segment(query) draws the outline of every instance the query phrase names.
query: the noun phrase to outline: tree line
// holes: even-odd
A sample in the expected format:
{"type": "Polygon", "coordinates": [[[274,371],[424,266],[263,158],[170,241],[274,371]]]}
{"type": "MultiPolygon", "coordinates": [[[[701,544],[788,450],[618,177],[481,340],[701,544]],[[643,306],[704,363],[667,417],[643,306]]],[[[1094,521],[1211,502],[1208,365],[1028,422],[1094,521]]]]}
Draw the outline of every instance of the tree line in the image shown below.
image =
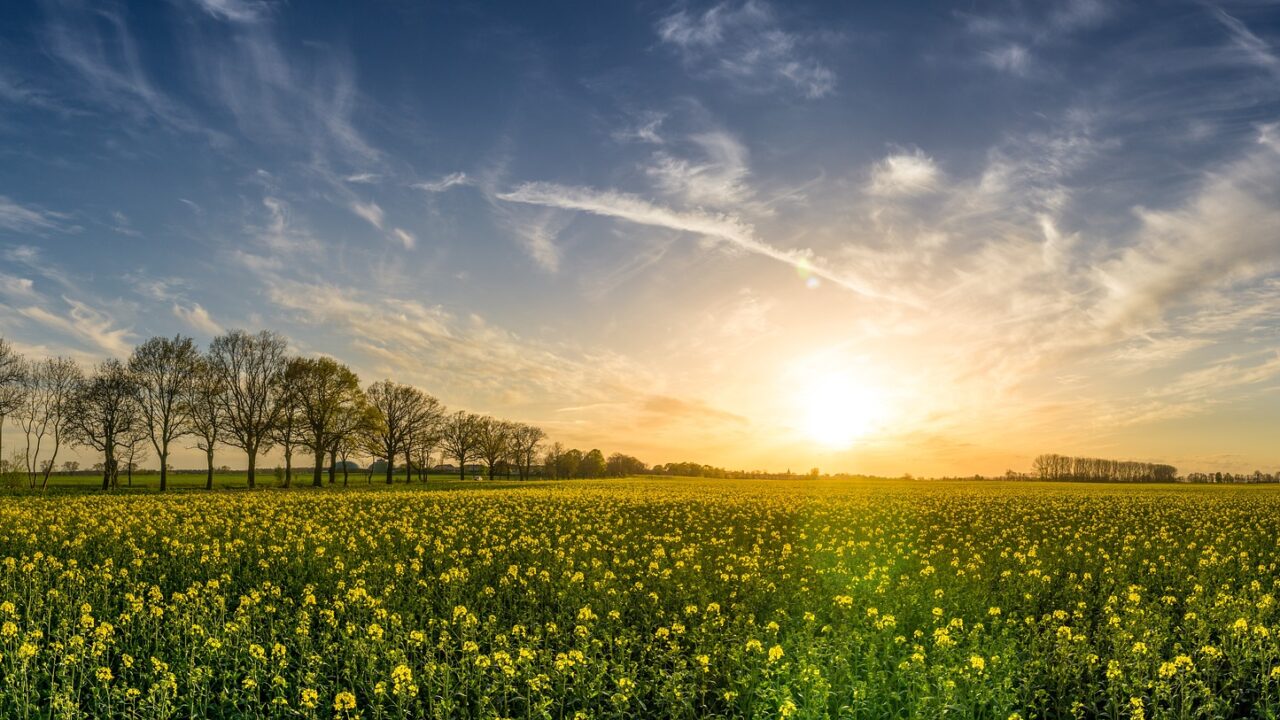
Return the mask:
{"type": "Polygon", "coordinates": [[[1211,484],[1226,483],[1255,484],[1280,482],[1280,472],[1274,473],[1266,473],[1256,469],[1253,473],[1196,472],[1188,473],[1183,480],[1189,483],[1207,483],[1211,484]]]}
{"type": "Polygon", "coordinates": [[[501,469],[527,480],[541,458],[561,477],[605,475],[619,456],[605,460],[600,452],[565,451],[557,442],[544,459],[540,454],[547,435],[540,427],[462,411],[448,412],[438,399],[413,386],[382,379],[362,389],[358,375],[334,359],[288,356],[286,338],[269,330],[252,334],[238,329],[214,338],[204,353],[188,337],[152,338],[137,346],[127,360],[107,359],[87,373],[73,360],[62,356],[28,361],[0,337],[0,428],[10,418],[25,440],[9,464],[24,474],[28,487],[46,489],[60,453],[69,446],[87,447],[102,456],[102,489],[118,486],[121,465],[130,473],[150,447],[159,462],[159,489],[167,490],[170,452],[182,438],[206,455],[206,488],[212,489],[217,448],[235,448],[246,453],[248,487],[256,487],[259,456],[279,446],[284,458],[283,486],[293,484],[295,454],[308,453],[313,485],[321,486],[326,460],[331,484],[340,463],[345,483],[349,457],[373,457],[385,461],[385,482],[392,483],[398,459],[409,481],[416,466],[421,480],[434,451],[456,462],[460,478],[465,478],[468,464],[484,462],[490,479],[501,469]]]}
{"type": "Polygon", "coordinates": [[[1082,457],[1074,457],[1055,454],[1041,454],[1034,459],[1032,473],[1037,479],[1055,481],[1129,482],[1172,482],[1178,478],[1177,469],[1173,466],[1165,464],[1082,457]]]}

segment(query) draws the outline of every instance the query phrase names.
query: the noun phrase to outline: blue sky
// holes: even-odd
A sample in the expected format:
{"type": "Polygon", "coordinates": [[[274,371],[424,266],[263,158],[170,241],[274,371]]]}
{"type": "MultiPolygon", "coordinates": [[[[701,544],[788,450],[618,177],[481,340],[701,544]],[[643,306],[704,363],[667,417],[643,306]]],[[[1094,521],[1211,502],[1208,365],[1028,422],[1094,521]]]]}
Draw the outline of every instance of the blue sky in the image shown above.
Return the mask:
{"type": "Polygon", "coordinates": [[[335,355],[370,380],[387,376],[419,384],[452,406],[538,422],[567,443],[634,452],[650,462],[689,458],[741,467],[822,467],[877,472],[1003,472],[1042,451],[1167,460],[1187,469],[1275,469],[1280,283],[1280,10],[1275,3],[883,3],[462,3],[175,0],[133,3],[52,1],[8,5],[0,36],[0,333],[31,355],[69,354],[87,362],[123,354],[148,335],[187,333],[203,342],[227,327],[280,329],[299,353],[335,355]],[[822,422],[849,428],[844,438],[813,431],[822,422]]]}

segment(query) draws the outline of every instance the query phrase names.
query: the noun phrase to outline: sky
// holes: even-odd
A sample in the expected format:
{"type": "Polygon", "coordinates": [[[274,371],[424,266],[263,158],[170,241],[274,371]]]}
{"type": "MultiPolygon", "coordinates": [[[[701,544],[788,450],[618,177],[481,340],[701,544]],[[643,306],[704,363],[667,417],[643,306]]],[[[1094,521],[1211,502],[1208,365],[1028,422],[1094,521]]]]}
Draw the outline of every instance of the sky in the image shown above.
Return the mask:
{"type": "MultiPolygon", "coordinates": [[[[18,1],[0,24],[0,334],[29,356],[68,355],[90,365],[156,335],[189,334],[202,345],[228,328],[279,330],[298,354],[335,356],[369,382],[386,377],[418,385],[450,406],[539,424],[565,445],[631,453],[650,463],[689,460],[736,468],[962,475],[1023,470],[1042,452],[1168,462],[1184,470],[1280,470],[1280,4],[1263,1],[1123,3],[1098,0],[996,3],[624,2],[597,3],[222,0],[18,1]]],[[[219,461],[243,467],[243,455],[226,450],[219,461]]],[[[176,464],[199,466],[198,454],[182,451],[176,464]]]]}

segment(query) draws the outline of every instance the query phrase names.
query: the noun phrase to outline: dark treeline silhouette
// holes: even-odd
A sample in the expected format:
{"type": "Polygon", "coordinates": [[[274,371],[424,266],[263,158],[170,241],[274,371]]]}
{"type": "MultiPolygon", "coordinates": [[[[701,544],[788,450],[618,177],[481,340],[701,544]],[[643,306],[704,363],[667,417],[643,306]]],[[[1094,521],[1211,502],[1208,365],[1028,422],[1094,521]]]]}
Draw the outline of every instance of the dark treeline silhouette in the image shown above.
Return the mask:
{"type": "Polygon", "coordinates": [[[77,461],[62,461],[63,473],[99,475],[104,489],[119,487],[121,471],[131,486],[134,474],[158,475],[159,489],[166,490],[173,472],[169,459],[175,442],[204,453],[205,488],[213,489],[215,472],[230,472],[216,464],[218,452],[231,447],[245,453],[247,486],[257,486],[259,456],[278,447],[285,463],[273,472],[280,486],[290,487],[299,473],[310,475],[312,486],[349,482],[351,470],[361,470],[353,458],[367,459],[366,482],[377,472],[389,485],[398,477],[425,482],[430,471],[469,476],[568,479],[655,474],[721,478],[788,477],[792,474],[731,471],[695,463],[674,463],[651,468],[634,456],[565,448],[560,442],[545,446],[546,433],[539,427],[463,411],[448,412],[438,399],[413,386],[382,379],[362,389],[357,374],[332,358],[289,357],[285,337],[267,330],[253,334],[238,330],[216,337],[202,353],[190,337],[152,338],[137,346],[127,361],[105,360],[87,373],[73,360],[63,357],[27,361],[0,337],[0,426],[11,417],[25,443],[6,460],[0,446],[0,471],[22,478],[28,487],[46,489],[61,452],[70,446],[94,450],[102,459],[82,474],[77,461]],[[142,470],[149,449],[160,464],[157,470],[142,470]]]}
{"type": "Polygon", "coordinates": [[[1177,468],[1166,464],[1066,456],[1054,454],[1041,454],[1034,459],[1031,476],[1036,479],[1054,481],[1111,482],[1172,482],[1178,479],[1177,468]]]}
{"type": "Polygon", "coordinates": [[[1250,473],[1196,472],[1187,474],[1182,480],[1191,483],[1207,483],[1211,484],[1224,483],[1259,484],[1264,483],[1275,483],[1280,482],[1280,472],[1274,473],[1265,473],[1261,471],[1250,473]]]}
{"type": "MultiPolygon", "coordinates": [[[[655,465],[647,472],[651,474],[660,475],[732,479],[790,479],[798,476],[788,471],[783,473],[771,472],[760,470],[728,470],[724,468],[701,464],[694,462],[676,462],[655,465]]],[[[817,476],[816,472],[811,471],[806,476],[817,476]]]]}
{"type": "MultiPolygon", "coordinates": [[[[340,471],[346,485],[354,456],[380,461],[387,484],[402,470],[405,480],[425,480],[434,453],[455,462],[460,479],[480,461],[490,480],[498,474],[526,479],[544,472],[536,463],[547,434],[538,427],[463,411],[447,412],[440,401],[415,387],[384,379],[363,389],[355,372],[331,358],[288,357],[285,337],[267,330],[254,334],[236,330],[214,338],[206,352],[200,352],[190,337],[152,338],[137,346],[127,361],[105,360],[87,373],[73,360],[63,357],[27,361],[0,337],[0,428],[10,418],[21,433],[23,444],[6,460],[0,445],[0,467],[32,488],[46,489],[61,452],[72,446],[93,450],[103,459],[94,465],[105,489],[118,486],[121,469],[129,481],[150,448],[158,462],[159,489],[167,490],[173,444],[184,440],[205,455],[206,488],[213,488],[216,452],[229,447],[245,452],[247,485],[256,486],[259,456],[279,446],[286,462],[278,477],[285,488],[293,484],[295,452],[304,452],[313,485],[334,484],[340,471]]],[[[577,457],[571,474],[548,473],[565,477],[602,477],[611,470],[629,471],[644,465],[622,455],[610,466],[598,449],[577,457]]],[[[79,463],[63,461],[64,471],[77,472],[79,463]]]]}

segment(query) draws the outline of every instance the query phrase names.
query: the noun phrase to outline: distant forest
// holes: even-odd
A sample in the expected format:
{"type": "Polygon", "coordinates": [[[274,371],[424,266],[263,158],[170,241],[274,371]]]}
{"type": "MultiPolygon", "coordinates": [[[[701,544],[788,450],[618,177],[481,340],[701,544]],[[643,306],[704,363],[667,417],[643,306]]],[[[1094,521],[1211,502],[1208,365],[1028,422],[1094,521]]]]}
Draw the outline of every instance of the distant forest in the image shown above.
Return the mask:
{"type": "Polygon", "coordinates": [[[1010,473],[1009,477],[1050,481],[1099,482],[1177,482],[1202,483],[1269,483],[1280,482],[1280,473],[1265,473],[1261,471],[1250,473],[1196,472],[1180,477],[1176,467],[1167,464],[1067,456],[1055,454],[1041,454],[1034,459],[1031,474],[1010,473]]]}

